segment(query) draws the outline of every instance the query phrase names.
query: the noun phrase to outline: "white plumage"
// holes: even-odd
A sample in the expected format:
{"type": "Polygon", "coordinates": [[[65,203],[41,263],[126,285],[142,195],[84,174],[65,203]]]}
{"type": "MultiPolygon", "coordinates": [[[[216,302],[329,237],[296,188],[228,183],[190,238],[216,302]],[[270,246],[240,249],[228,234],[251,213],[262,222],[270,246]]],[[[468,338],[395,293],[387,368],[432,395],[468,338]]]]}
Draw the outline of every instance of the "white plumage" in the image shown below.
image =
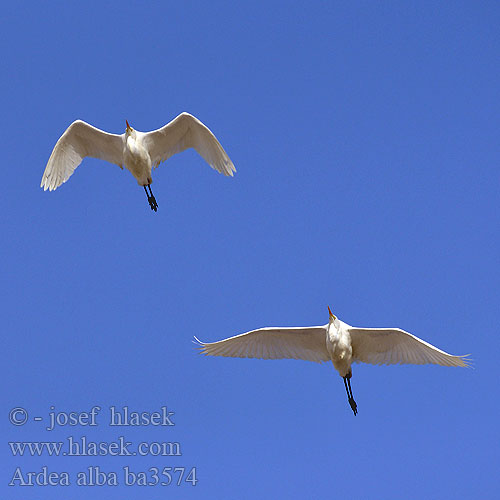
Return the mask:
{"type": "Polygon", "coordinates": [[[330,316],[328,324],[322,326],[283,328],[262,328],[228,338],[217,342],[209,343],[202,342],[195,337],[196,341],[201,345],[200,350],[205,355],[250,358],[275,359],[300,359],[317,362],[331,361],[344,381],[350,405],[355,415],[357,414],[357,406],[353,398],[349,380],[352,375],[351,364],[358,362],[373,364],[436,364],[444,366],[464,367],[468,366],[467,356],[457,356],[449,354],[403,330],[395,328],[363,328],[353,327],[339,320],[329,309],[330,316]]]}
{"type": "Polygon", "coordinates": [[[48,161],[41,182],[41,188],[52,191],[68,180],[83,159],[88,156],[101,159],[128,169],[135,177],[139,185],[144,186],[151,208],[156,211],[157,205],[150,186],[152,179],[151,175],[152,169],[173,155],[189,148],[194,148],[212,168],[227,176],[232,176],[235,171],[235,167],[214,134],[198,119],[187,113],[182,113],[162,128],[146,133],[134,130],[128,123],[125,133],[120,135],[107,133],[81,120],[77,120],[70,125],[57,142],[48,161]],[[149,192],[145,186],[149,186],[149,192]]]}

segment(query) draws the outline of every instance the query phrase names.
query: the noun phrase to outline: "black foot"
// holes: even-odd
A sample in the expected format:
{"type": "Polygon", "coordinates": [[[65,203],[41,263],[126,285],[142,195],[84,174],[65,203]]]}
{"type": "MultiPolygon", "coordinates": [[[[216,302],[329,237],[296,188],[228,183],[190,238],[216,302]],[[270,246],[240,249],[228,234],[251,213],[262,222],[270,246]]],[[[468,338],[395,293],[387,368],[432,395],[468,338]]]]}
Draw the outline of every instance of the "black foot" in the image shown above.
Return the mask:
{"type": "Polygon", "coordinates": [[[151,208],[153,210],[156,212],[158,207],[158,205],[154,196],[150,196],[152,197],[148,197],[148,201],[151,208]]]}
{"type": "Polygon", "coordinates": [[[351,408],[352,409],[355,416],[357,415],[357,405],[353,398],[349,398],[348,400],[351,408]]]}

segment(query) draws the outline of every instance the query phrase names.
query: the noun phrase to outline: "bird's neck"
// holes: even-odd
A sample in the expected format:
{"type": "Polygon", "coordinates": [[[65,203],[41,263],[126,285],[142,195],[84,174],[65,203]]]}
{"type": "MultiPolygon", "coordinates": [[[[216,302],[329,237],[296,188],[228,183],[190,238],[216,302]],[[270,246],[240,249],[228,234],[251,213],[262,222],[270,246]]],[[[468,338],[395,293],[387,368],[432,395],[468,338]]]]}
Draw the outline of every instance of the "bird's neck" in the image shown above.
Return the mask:
{"type": "Polygon", "coordinates": [[[335,325],[333,321],[329,323],[328,328],[328,335],[331,340],[338,340],[340,336],[339,330],[338,329],[335,325]]]}

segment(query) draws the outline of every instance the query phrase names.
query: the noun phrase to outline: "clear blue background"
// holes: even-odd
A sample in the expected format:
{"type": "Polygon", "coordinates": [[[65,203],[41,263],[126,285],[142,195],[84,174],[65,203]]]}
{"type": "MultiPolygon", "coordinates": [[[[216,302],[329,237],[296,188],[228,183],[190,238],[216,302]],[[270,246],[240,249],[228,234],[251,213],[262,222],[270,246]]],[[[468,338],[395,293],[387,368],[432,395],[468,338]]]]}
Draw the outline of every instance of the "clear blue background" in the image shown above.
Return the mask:
{"type": "Polygon", "coordinates": [[[69,435],[97,441],[180,441],[183,457],[14,457],[3,443],[1,497],[10,499],[267,498],[494,498],[498,494],[499,436],[498,422],[499,282],[499,2],[229,2],[26,2],[2,6],[0,80],[3,191],[1,201],[3,384],[1,423],[4,440],[62,441],[69,435]],[[328,319],[327,304],[345,322],[358,326],[399,326],[453,354],[472,353],[475,369],[355,365],[352,386],[360,411],[355,418],[348,405],[342,381],[332,366],[291,360],[271,361],[201,357],[194,349],[193,335],[210,342],[263,326],[323,325],[328,319]],[[124,133],[126,118],[138,131],[159,128],[184,110],[195,114],[214,131],[238,169],[233,179],[215,173],[193,150],[175,156],[155,171],[153,189],[159,204],[158,214],[150,210],[144,193],[128,171],[87,158],[67,183],[51,194],[38,186],[55,141],[77,117],[110,132],[124,133]],[[7,487],[16,466],[35,473],[43,466],[74,475],[94,464],[106,472],[196,465],[199,481],[196,487],[7,487]],[[97,428],[79,427],[47,432],[41,422],[14,428],[8,421],[8,409],[19,405],[47,420],[50,405],[58,411],[89,411],[94,404],[103,407],[97,428]],[[107,412],[110,405],[151,412],[165,405],[174,412],[175,427],[108,428],[107,412]]]}

